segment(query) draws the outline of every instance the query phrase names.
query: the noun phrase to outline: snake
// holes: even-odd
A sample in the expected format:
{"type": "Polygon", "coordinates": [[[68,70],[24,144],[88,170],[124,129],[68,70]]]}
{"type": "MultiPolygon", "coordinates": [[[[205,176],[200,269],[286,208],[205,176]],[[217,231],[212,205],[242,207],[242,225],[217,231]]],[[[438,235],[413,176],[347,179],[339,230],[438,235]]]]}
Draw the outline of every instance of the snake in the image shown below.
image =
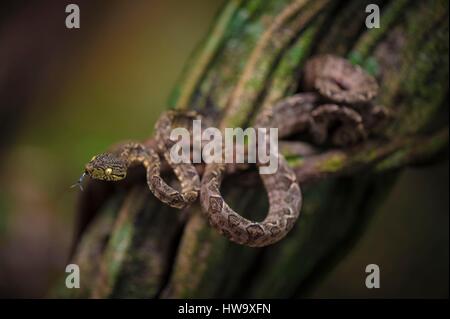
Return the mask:
{"type": "Polygon", "coordinates": [[[377,95],[379,88],[375,78],[373,77],[358,65],[354,65],[347,60],[337,56],[329,54],[325,54],[314,57],[310,59],[305,63],[304,70],[304,79],[303,84],[305,90],[317,90],[321,96],[335,103],[345,103],[349,105],[363,104],[371,101],[377,95]]]}
{"type": "MultiPolygon", "coordinates": [[[[126,178],[127,170],[134,165],[143,165],[146,170],[147,183],[150,190],[161,202],[178,209],[183,209],[191,205],[199,198],[202,211],[211,226],[232,242],[252,247],[263,247],[276,243],[286,236],[294,226],[300,214],[302,203],[302,194],[296,175],[281,153],[269,154],[278,162],[278,169],[272,174],[259,174],[268,196],[269,207],[266,217],[260,222],[249,220],[233,210],[226,202],[220,191],[221,185],[227,171],[227,163],[207,163],[201,178],[193,163],[176,163],[171,159],[170,150],[176,142],[171,139],[170,132],[177,127],[189,127],[193,120],[200,120],[204,117],[194,111],[181,111],[171,110],[163,113],[155,124],[156,149],[137,142],[125,143],[111,150],[93,157],[85,166],[85,171],[77,183],[80,187],[85,176],[100,180],[117,181],[126,178]],[[169,185],[161,176],[161,160],[166,161],[173,170],[180,186],[178,190],[169,185]]],[[[378,93],[378,85],[375,79],[361,68],[338,56],[327,54],[310,58],[305,64],[303,72],[303,83],[304,91],[283,99],[270,108],[265,108],[257,115],[253,127],[265,132],[262,143],[269,143],[268,128],[278,128],[279,138],[284,138],[297,133],[305,134],[316,144],[330,143],[342,147],[357,143],[368,138],[369,130],[385,117],[383,107],[374,105],[372,101],[378,93]]],[[[263,165],[257,158],[256,164],[260,169],[263,165]]]]}
{"type": "Polygon", "coordinates": [[[162,114],[155,125],[157,145],[157,150],[147,147],[143,144],[134,142],[129,142],[117,147],[112,151],[103,153],[95,156],[85,165],[85,171],[78,183],[82,182],[83,178],[87,175],[94,179],[109,181],[117,181],[126,178],[128,168],[134,165],[143,165],[146,170],[147,179],[147,183],[150,190],[159,200],[174,208],[182,209],[193,203],[197,199],[200,188],[200,179],[197,171],[193,164],[189,163],[174,163],[171,158],[170,153],[170,148],[175,144],[170,138],[171,130],[176,123],[188,123],[194,120],[199,119],[199,115],[192,112],[181,113],[174,111],[169,111],[162,114]],[[161,176],[161,154],[170,165],[181,185],[181,190],[179,191],[167,184],[161,176]]]}
{"type": "MultiPolygon", "coordinates": [[[[213,163],[206,166],[201,185],[200,203],[210,225],[231,241],[240,244],[252,247],[262,247],[270,245],[282,239],[291,230],[299,216],[302,202],[302,195],[296,175],[281,153],[277,153],[271,154],[278,163],[278,168],[275,173],[263,174],[259,171],[264,186],[266,190],[269,202],[269,208],[266,218],[261,222],[251,221],[234,211],[226,202],[220,192],[220,188],[226,169],[226,163],[213,163]]],[[[272,122],[273,112],[265,112],[256,120],[256,129],[270,127],[263,124],[272,122]]],[[[268,133],[266,129],[263,143],[269,143],[268,133]]],[[[257,165],[261,165],[258,158],[257,165]]]]}

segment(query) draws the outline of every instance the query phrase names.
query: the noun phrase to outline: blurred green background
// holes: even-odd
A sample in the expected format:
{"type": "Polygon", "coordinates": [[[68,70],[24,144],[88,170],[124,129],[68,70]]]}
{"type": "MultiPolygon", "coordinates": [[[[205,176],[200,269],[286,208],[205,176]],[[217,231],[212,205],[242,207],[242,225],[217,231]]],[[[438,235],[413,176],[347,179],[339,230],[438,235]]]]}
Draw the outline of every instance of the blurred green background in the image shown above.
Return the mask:
{"type": "MultiPolygon", "coordinates": [[[[191,53],[203,38],[224,0],[190,0],[76,1],[81,11],[81,28],[68,30],[64,25],[66,1],[10,1],[0,4],[0,239],[0,297],[43,297],[54,280],[64,270],[74,227],[77,190],[69,188],[78,178],[86,161],[112,144],[123,139],[144,139],[151,135],[154,122],[166,105],[167,99],[191,53]]],[[[449,241],[448,158],[443,163],[428,167],[404,170],[383,208],[373,219],[363,237],[345,259],[315,285],[307,296],[321,298],[370,297],[448,297],[449,241]],[[369,290],[364,286],[366,264],[377,263],[381,269],[381,289],[369,290]]]]}

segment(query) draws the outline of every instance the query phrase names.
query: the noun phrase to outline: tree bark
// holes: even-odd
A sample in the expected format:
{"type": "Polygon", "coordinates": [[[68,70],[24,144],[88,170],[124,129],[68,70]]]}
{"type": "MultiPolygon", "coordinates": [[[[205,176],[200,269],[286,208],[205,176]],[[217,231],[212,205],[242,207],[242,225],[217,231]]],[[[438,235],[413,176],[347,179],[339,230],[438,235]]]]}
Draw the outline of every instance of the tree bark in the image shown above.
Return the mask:
{"type": "MultiPolygon", "coordinates": [[[[182,110],[192,108],[207,114],[221,127],[249,126],[257,112],[282,98],[301,91],[301,67],[311,55],[326,53],[341,55],[360,65],[376,77],[380,84],[379,102],[390,109],[395,119],[378,134],[379,138],[350,149],[325,150],[320,154],[307,157],[288,153],[289,164],[296,170],[304,192],[304,203],[298,223],[287,237],[279,243],[262,249],[248,248],[229,242],[208,225],[197,204],[181,212],[159,203],[146,188],[144,172],[137,168],[127,181],[113,185],[92,181],[80,198],[81,236],[72,261],[80,265],[83,281],[82,289],[70,293],[72,297],[134,297],[157,298],[260,297],[266,298],[299,297],[351,247],[389,191],[400,169],[406,165],[428,161],[440,155],[448,146],[448,122],[440,120],[445,112],[448,99],[448,1],[369,1],[381,7],[381,29],[365,28],[365,3],[358,0],[346,1],[310,0],[248,1],[230,0],[222,10],[205,40],[194,55],[170,99],[170,107],[182,110]],[[84,231],[84,226],[92,215],[96,216],[84,231]]],[[[267,201],[260,183],[252,171],[228,176],[221,190],[230,206],[248,218],[261,219],[267,208],[267,201]]],[[[58,296],[67,296],[68,290],[63,290],[58,296]]]]}

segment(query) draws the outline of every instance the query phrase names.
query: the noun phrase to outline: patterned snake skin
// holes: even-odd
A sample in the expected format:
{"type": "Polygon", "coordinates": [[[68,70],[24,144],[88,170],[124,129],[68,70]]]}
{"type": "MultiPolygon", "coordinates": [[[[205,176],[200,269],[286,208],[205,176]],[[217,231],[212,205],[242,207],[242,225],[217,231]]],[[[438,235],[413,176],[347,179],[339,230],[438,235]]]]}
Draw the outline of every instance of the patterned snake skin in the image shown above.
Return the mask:
{"type": "Polygon", "coordinates": [[[185,125],[200,117],[193,112],[181,113],[173,111],[167,111],[161,116],[155,125],[158,152],[139,143],[127,143],[118,147],[113,151],[94,156],[90,162],[86,164],[84,173],[95,179],[111,181],[115,181],[120,180],[126,177],[126,173],[129,167],[135,164],[141,164],[145,167],[147,176],[147,183],[152,193],[161,201],[175,208],[181,209],[191,204],[197,199],[200,188],[200,179],[197,171],[191,163],[173,163],[169,151],[175,143],[170,140],[170,133],[174,124],[179,123],[185,125]],[[158,153],[162,154],[173,170],[181,185],[181,191],[177,191],[166,183],[161,176],[161,162],[158,153]]]}
{"type": "MultiPolygon", "coordinates": [[[[280,240],[291,230],[299,215],[302,202],[301,192],[295,174],[281,154],[271,154],[278,162],[278,170],[272,174],[260,174],[269,199],[269,212],[262,222],[251,221],[234,212],[227,204],[219,191],[226,169],[226,164],[207,164],[201,182],[195,167],[190,163],[172,163],[169,149],[176,143],[170,139],[170,131],[176,127],[189,127],[194,119],[201,119],[197,113],[168,111],[161,116],[155,126],[157,151],[138,143],[129,143],[121,146],[115,150],[95,156],[85,167],[85,174],[95,179],[114,181],[125,178],[127,170],[131,165],[140,164],[146,168],[148,185],[153,194],[161,201],[173,207],[181,209],[193,203],[200,192],[200,201],[202,209],[211,226],[215,228],[228,239],[239,244],[255,247],[267,246],[280,240]],[[169,163],[181,185],[181,191],[177,191],[166,183],[160,175],[160,155],[169,163]]],[[[377,125],[386,115],[382,107],[372,105],[371,100],[377,95],[378,86],[374,78],[359,67],[351,65],[347,60],[331,55],[325,55],[312,58],[306,63],[303,76],[304,88],[310,93],[300,93],[282,100],[273,107],[261,112],[255,122],[255,128],[278,128],[279,139],[297,133],[303,133],[309,136],[314,143],[320,144],[328,142],[335,145],[342,146],[356,143],[367,138],[369,130],[377,125]]],[[[270,143],[266,132],[265,143],[270,143]]],[[[256,166],[261,166],[258,160],[256,166]]]]}
{"type": "Polygon", "coordinates": [[[322,55],[309,59],[305,65],[304,72],[304,89],[308,91],[311,90],[317,90],[319,94],[333,102],[338,103],[345,103],[350,105],[369,102],[378,94],[378,85],[375,79],[364,71],[361,67],[353,65],[347,60],[331,55],[322,55]]]}
{"type": "MultiPolygon", "coordinates": [[[[302,202],[302,197],[299,185],[295,174],[281,154],[273,154],[278,163],[278,168],[274,174],[260,174],[269,199],[269,210],[265,219],[261,222],[250,221],[234,211],[227,205],[220,192],[220,187],[225,171],[225,164],[207,164],[202,180],[200,199],[202,208],[211,226],[215,228],[222,234],[231,241],[253,247],[262,247],[275,243],[284,237],[292,228],[299,215],[302,202]]],[[[256,121],[255,128],[269,128],[273,122],[273,112],[263,112],[256,121]]],[[[269,144],[268,132],[266,131],[264,141],[269,144]]],[[[259,160],[256,165],[260,165],[259,160]]]]}

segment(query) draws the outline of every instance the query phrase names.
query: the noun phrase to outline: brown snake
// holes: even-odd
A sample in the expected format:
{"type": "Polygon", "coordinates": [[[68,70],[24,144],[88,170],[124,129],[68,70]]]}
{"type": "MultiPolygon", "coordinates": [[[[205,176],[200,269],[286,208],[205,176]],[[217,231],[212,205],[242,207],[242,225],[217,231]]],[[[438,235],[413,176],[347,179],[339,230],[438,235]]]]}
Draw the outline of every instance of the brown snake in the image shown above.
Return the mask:
{"type": "MultiPolygon", "coordinates": [[[[161,116],[155,126],[157,150],[138,143],[127,143],[112,151],[95,156],[85,167],[85,172],[79,182],[86,174],[95,179],[114,181],[126,178],[127,169],[132,165],[140,164],[146,167],[148,188],[158,199],[172,207],[182,209],[193,203],[200,193],[201,207],[210,224],[231,241],[253,247],[260,247],[272,244],[283,238],[292,228],[299,215],[302,201],[301,192],[295,174],[281,154],[272,154],[278,162],[278,170],[272,174],[261,174],[261,178],[268,195],[269,203],[269,210],[265,219],[261,222],[250,221],[232,210],[227,204],[220,193],[220,188],[226,169],[226,164],[220,163],[207,164],[201,181],[193,163],[172,163],[169,149],[176,143],[170,139],[170,132],[175,126],[188,127],[192,121],[201,117],[195,112],[167,111],[161,116]],[[169,163],[181,185],[181,191],[175,190],[162,179],[160,173],[160,155],[169,163]]],[[[255,122],[255,128],[279,128],[279,138],[298,133],[305,133],[316,144],[329,143],[342,146],[356,143],[367,138],[370,130],[385,117],[384,108],[372,105],[371,100],[377,95],[378,86],[374,78],[359,67],[352,65],[344,59],[329,54],[312,58],[305,65],[303,76],[303,86],[311,93],[300,93],[282,100],[272,107],[260,113],[255,122]]],[[[269,143],[267,134],[263,143],[269,143]]],[[[258,160],[256,166],[261,166],[258,160]]]]}
{"type": "Polygon", "coordinates": [[[155,125],[157,141],[158,141],[158,152],[139,143],[127,143],[118,147],[113,151],[100,154],[93,157],[90,162],[86,164],[85,173],[95,179],[114,181],[120,180],[126,178],[127,168],[135,164],[141,164],[146,168],[147,178],[147,183],[151,191],[158,199],[172,207],[181,209],[191,204],[197,199],[200,188],[200,181],[199,176],[194,166],[189,163],[180,163],[176,164],[172,162],[169,152],[170,147],[175,143],[170,140],[170,132],[173,124],[177,122],[189,122],[199,117],[191,111],[184,114],[172,111],[167,111],[160,117],[155,125]],[[172,168],[181,185],[181,191],[177,191],[166,183],[161,176],[161,162],[158,153],[163,155],[165,159],[172,168]]]}

